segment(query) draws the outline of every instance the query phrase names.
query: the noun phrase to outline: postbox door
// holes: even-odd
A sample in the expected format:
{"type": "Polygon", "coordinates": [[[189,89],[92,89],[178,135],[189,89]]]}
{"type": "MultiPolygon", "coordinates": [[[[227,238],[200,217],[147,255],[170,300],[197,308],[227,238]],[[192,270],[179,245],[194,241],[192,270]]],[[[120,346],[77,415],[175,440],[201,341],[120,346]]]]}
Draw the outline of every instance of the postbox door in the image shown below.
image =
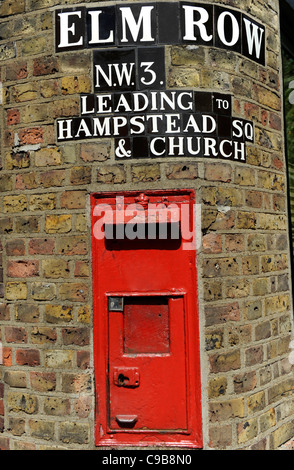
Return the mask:
{"type": "Polygon", "coordinates": [[[109,398],[110,407],[109,412],[109,428],[113,430],[124,430],[131,429],[139,431],[154,430],[187,431],[187,375],[186,364],[184,296],[176,297],[146,295],[140,296],[123,297],[123,311],[111,311],[111,305],[109,312],[109,360],[108,364],[109,398]]]}
{"type": "MultiPolygon", "coordinates": [[[[193,214],[194,192],[190,190],[156,191],[98,194],[92,196],[92,221],[93,233],[92,242],[93,264],[93,325],[96,409],[95,443],[100,446],[118,446],[125,445],[144,446],[153,445],[198,448],[202,446],[201,395],[197,293],[196,254],[194,244],[186,243],[183,217],[193,214]],[[155,238],[135,239],[128,237],[129,217],[132,211],[127,209],[134,203],[142,207],[135,219],[141,234],[141,224],[153,224],[155,238]],[[159,213],[150,215],[145,203],[156,204],[159,213]],[[167,223],[166,238],[160,238],[162,224],[165,219],[167,223]],[[165,218],[165,207],[172,205],[169,215],[165,218]],[[105,237],[99,236],[103,221],[105,230],[105,237]],[[126,216],[123,226],[120,220],[122,214],[126,216]],[[104,213],[96,207],[107,207],[104,213]],[[181,230],[172,230],[181,224],[181,230]]],[[[188,224],[189,232],[194,233],[190,223],[193,218],[189,217],[188,224]]]]}

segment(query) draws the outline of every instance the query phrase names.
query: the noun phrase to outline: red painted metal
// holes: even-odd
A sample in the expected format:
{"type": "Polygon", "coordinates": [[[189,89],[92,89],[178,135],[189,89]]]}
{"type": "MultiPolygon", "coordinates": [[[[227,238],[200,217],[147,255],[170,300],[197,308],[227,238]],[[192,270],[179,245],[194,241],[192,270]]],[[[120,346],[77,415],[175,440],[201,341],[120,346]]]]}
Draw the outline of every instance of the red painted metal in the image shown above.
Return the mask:
{"type": "MultiPolygon", "coordinates": [[[[93,268],[94,344],[95,379],[97,406],[96,413],[95,441],[97,446],[164,446],[194,448],[202,448],[201,394],[196,259],[196,250],[184,250],[182,239],[155,240],[99,239],[94,236],[96,223],[100,224],[101,215],[94,215],[97,205],[105,204],[117,211],[116,196],[124,196],[123,209],[130,204],[139,204],[143,212],[147,210],[147,203],[166,204],[188,204],[192,216],[195,193],[191,190],[172,191],[145,191],[143,195],[138,192],[93,194],[91,198],[93,236],[92,241],[93,268]]],[[[112,224],[117,223],[116,217],[112,224]]]]}

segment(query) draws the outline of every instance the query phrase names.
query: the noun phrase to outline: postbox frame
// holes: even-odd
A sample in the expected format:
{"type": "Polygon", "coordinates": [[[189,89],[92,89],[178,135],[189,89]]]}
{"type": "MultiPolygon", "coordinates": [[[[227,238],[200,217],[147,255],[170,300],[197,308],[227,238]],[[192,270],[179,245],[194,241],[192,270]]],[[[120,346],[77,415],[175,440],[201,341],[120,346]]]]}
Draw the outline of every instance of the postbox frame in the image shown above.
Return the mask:
{"type": "MultiPolygon", "coordinates": [[[[141,191],[122,191],[118,192],[99,192],[91,194],[92,247],[93,304],[93,327],[94,361],[96,413],[95,428],[95,446],[135,446],[140,448],[153,447],[202,448],[203,443],[202,432],[201,401],[200,345],[199,336],[198,301],[196,262],[196,249],[191,255],[191,260],[193,260],[191,286],[188,299],[187,291],[179,290],[171,286],[170,290],[161,290],[157,292],[153,290],[135,291],[131,293],[131,297],[140,296],[162,296],[169,297],[182,296],[185,307],[185,313],[184,320],[186,332],[186,352],[187,384],[189,395],[187,403],[188,413],[188,430],[179,432],[166,432],[154,430],[148,431],[122,430],[118,432],[109,429],[108,422],[109,408],[107,403],[108,397],[108,381],[107,374],[109,349],[108,340],[109,336],[108,327],[108,318],[106,314],[108,310],[108,297],[113,296],[130,296],[130,293],[123,290],[119,290],[105,292],[103,301],[104,305],[102,313],[101,306],[96,295],[99,290],[99,258],[96,248],[96,243],[104,243],[96,240],[93,233],[95,218],[93,214],[97,200],[113,198],[118,196],[133,197],[140,195],[141,191]]],[[[153,196],[162,195],[169,197],[184,195],[189,195],[191,207],[195,200],[195,192],[191,189],[178,190],[145,190],[144,194],[153,196]]]]}

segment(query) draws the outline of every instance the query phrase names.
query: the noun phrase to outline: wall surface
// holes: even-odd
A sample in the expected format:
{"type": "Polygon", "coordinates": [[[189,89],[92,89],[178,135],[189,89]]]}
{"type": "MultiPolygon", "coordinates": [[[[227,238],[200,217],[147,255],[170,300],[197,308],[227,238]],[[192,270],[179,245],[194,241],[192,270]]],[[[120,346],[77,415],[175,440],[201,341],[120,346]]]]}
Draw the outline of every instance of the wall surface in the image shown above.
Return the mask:
{"type": "Polygon", "coordinates": [[[247,162],[225,158],[174,156],[138,159],[115,159],[114,138],[56,142],[56,120],[80,116],[80,95],[93,93],[93,48],[55,53],[54,10],[74,6],[112,5],[112,2],[75,2],[55,0],[2,0],[0,7],[0,70],[2,85],[1,127],[0,220],[2,266],[1,271],[0,338],[3,346],[0,370],[0,448],[5,449],[94,449],[95,396],[94,391],[91,238],[89,194],[100,191],[193,188],[202,210],[202,246],[197,254],[204,449],[276,449],[294,435],[293,373],[289,358],[292,327],[291,284],[283,129],[282,91],[278,1],[249,0],[205,2],[242,12],[266,27],[265,66],[237,52],[214,47],[177,44],[165,46],[166,89],[191,90],[232,95],[232,116],[254,122],[254,143],[246,142],[247,162]]]}

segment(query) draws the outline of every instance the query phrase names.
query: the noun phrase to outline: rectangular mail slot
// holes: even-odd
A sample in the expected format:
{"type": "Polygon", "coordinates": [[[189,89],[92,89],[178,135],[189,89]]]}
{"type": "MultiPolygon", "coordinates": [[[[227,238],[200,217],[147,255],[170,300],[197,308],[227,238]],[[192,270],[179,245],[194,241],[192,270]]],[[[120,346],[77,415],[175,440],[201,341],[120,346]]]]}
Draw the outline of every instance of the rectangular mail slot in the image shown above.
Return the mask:
{"type": "MultiPolygon", "coordinates": [[[[106,194],[92,195],[92,225],[94,324],[94,347],[96,398],[97,403],[95,436],[96,446],[162,446],[196,448],[202,447],[201,395],[196,269],[196,253],[194,244],[187,250],[182,230],[177,239],[171,237],[171,231],[166,231],[166,239],[129,239],[126,231],[123,236],[111,238],[97,237],[97,229],[112,223],[116,225],[116,220],[111,211],[117,212],[117,194],[106,194]],[[108,213],[106,220],[102,221],[102,204],[108,213]]],[[[189,190],[174,191],[147,191],[143,194],[135,192],[120,193],[120,211],[125,211],[130,204],[141,204],[144,221],[148,223],[148,204],[161,208],[172,204],[173,209],[179,209],[177,221],[181,223],[183,214],[193,214],[194,192],[189,190]],[[189,210],[185,212],[181,210],[184,203],[189,210]]],[[[163,218],[149,218],[149,223],[162,223],[163,218]]],[[[170,225],[171,219],[166,217],[165,222],[170,225]]],[[[193,232],[193,217],[189,229],[193,232]]],[[[123,224],[130,222],[126,217],[123,224]]]]}

